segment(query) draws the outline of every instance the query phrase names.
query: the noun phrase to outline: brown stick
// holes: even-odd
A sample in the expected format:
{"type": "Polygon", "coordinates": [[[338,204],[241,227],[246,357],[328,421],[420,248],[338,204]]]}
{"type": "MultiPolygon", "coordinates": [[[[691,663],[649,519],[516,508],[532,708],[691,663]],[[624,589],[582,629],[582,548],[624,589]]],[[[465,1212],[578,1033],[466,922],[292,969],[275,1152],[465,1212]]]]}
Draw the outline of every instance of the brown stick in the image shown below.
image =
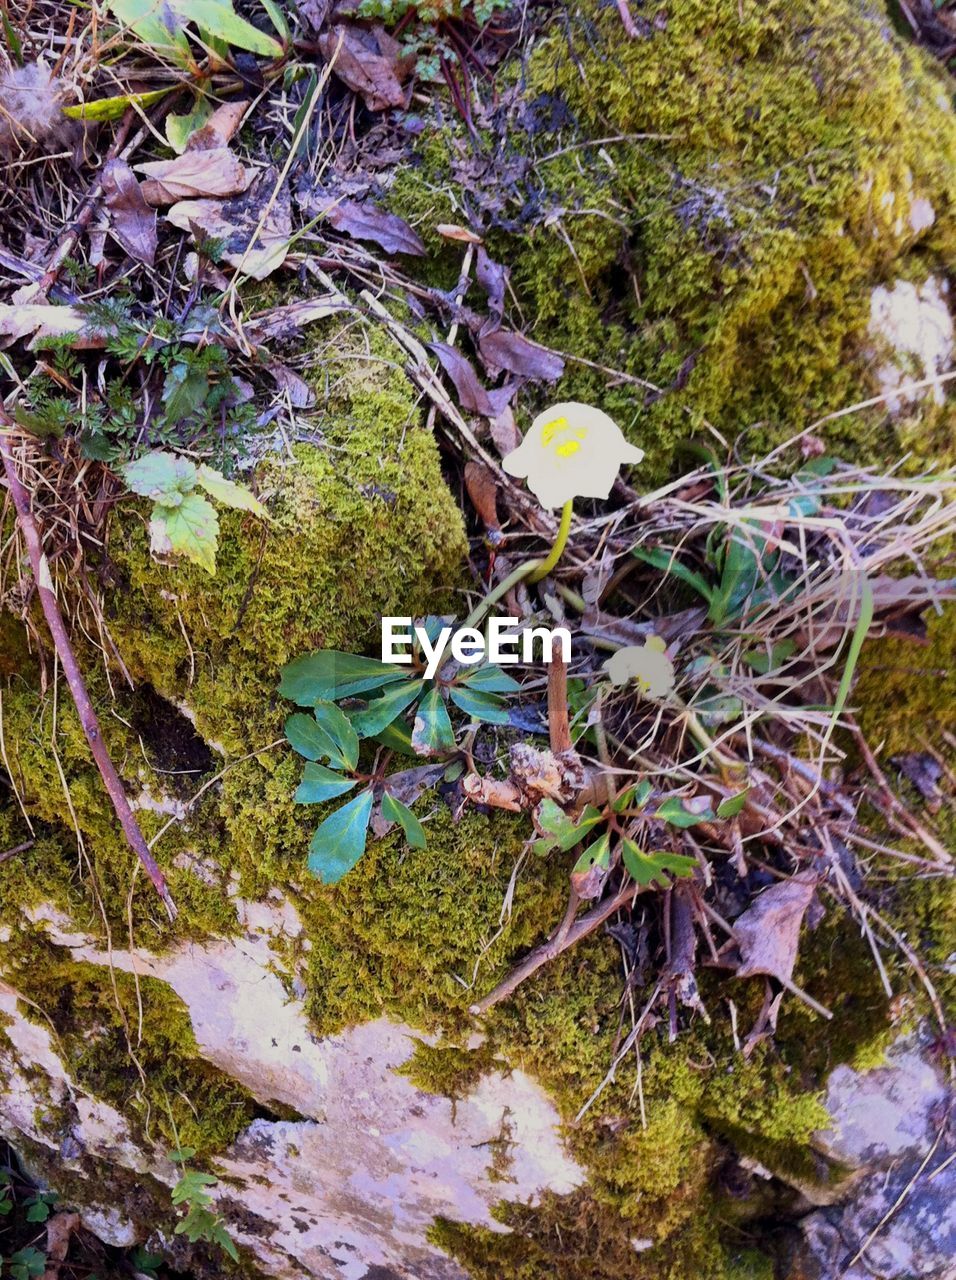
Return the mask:
{"type": "Polygon", "coordinates": [[[136,854],[163,902],[171,920],[175,919],[176,910],[161,871],[150,851],[128,801],[123,785],[104,743],[98,720],[81,673],[54,593],[52,577],[31,510],[30,498],[19,477],[11,449],[8,431],[13,423],[0,411],[0,451],[18,522],[24,538],[43,611],[87,740],[128,843],[136,854]]]}
{"type": "Polygon", "coordinates": [[[553,753],[558,754],[570,749],[572,745],[567,698],[567,670],[560,641],[553,640],[548,676],[547,701],[550,746],[553,753]]]}
{"type": "Polygon", "coordinates": [[[567,929],[562,928],[548,941],[533,951],[491,992],[469,1009],[473,1015],[481,1015],[508,996],[526,979],[557,956],[593,932],[615,912],[643,890],[632,883],[578,919],[567,929]]]}
{"type": "Polygon", "coordinates": [[[31,839],[21,843],[0,853],[0,864],[12,858],[20,853],[28,850],[33,847],[35,841],[31,839]]]}

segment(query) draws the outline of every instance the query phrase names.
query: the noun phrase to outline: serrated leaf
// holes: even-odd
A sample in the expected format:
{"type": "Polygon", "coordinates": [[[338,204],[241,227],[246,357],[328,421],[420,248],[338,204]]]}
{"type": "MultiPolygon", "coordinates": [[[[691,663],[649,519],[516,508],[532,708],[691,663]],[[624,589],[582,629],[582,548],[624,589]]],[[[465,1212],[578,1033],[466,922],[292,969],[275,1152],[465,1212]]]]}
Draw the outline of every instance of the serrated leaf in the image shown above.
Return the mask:
{"type": "Polygon", "coordinates": [[[210,384],[207,374],[200,368],[184,362],[177,362],[167,371],[164,382],[162,398],[165,409],[165,421],[173,427],[194,415],[202,406],[210,393],[210,384]]]}
{"type": "Polygon", "coordinates": [[[420,694],[424,686],[422,681],[414,680],[407,683],[396,683],[387,687],[381,696],[370,701],[366,709],[350,714],[351,723],[360,737],[369,737],[382,733],[420,694]]]}
{"type": "Polygon", "coordinates": [[[373,800],[372,790],[367,789],[323,820],[312,838],[308,862],[309,870],[325,884],[335,884],[354,867],[364,852],[373,800]]]}
{"type": "Polygon", "coordinates": [[[183,1163],[193,1158],[196,1154],[196,1148],[189,1146],[185,1146],[169,1151],[169,1159],[175,1163],[183,1163]]]}
{"type": "Polygon", "coordinates": [[[334,751],[330,756],[330,764],[351,771],[357,764],[359,752],[359,738],[349,719],[342,710],[330,701],[318,701],[314,708],[314,716],[321,730],[328,736],[334,747],[334,751]]]}
{"type": "Polygon", "coordinates": [[[680,797],[672,796],[665,800],[655,812],[654,817],[679,828],[688,828],[704,821],[712,821],[715,815],[709,804],[699,812],[695,812],[685,806],[680,797]]]}
{"type": "Polygon", "coordinates": [[[454,731],[439,689],[435,686],[423,698],[416,709],[412,734],[412,745],[417,755],[441,754],[454,749],[456,744],[454,731]]]}
{"type": "Polygon", "coordinates": [[[302,780],[293,796],[294,803],[305,804],[319,803],[335,798],[348,792],[357,785],[356,780],[345,778],[340,774],[318,763],[310,761],[305,764],[302,780]]]}
{"type": "Polygon", "coordinates": [[[745,807],[750,791],[749,787],[732,796],[725,797],[719,804],[716,811],[716,816],[721,819],[729,819],[738,815],[745,807]]]}
{"type": "Polygon", "coordinates": [[[383,794],[381,807],[383,816],[390,821],[400,823],[408,843],[412,848],[425,849],[427,844],[426,834],[420,822],[412,810],[405,805],[387,791],[383,794]]]}
{"type": "Polygon", "coordinates": [[[263,518],[268,518],[266,511],[250,490],[229,480],[219,472],[202,463],[197,469],[196,476],[198,483],[214,499],[236,509],[247,510],[263,518]]]}
{"type": "Polygon", "coordinates": [[[546,836],[534,843],[535,852],[544,853],[556,848],[566,851],[576,844],[602,820],[603,814],[590,804],[586,806],[579,820],[575,823],[553,799],[546,797],[540,803],[535,812],[536,823],[546,836]]]}
{"type": "Polygon", "coordinates": [[[194,489],[197,481],[195,466],[190,460],[168,452],[154,450],[122,468],[123,477],[132,492],[151,498],[155,502],[170,506],[178,504],[182,496],[194,489]]]}
{"type": "Polygon", "coordinates": [[[636,883],[643,885],[657,884],[665,888],[670,883],[664,873],[668,872],[679,877],[691,876],[696,865],[695,859],[686,856],[660,851],[648,854],[643,852],[632,840],[625,838],[622,842],[622,859],[627,870],[636,883]]]}
{"type": "Polygon", "coordinates": [[[481,691],[463,684],[449,687],[449,697],[459,708],[475,719],[499,725],[510,723],[509,712],[498,695],[481,691]]]}
{"type": "Polygon", "coordinates": [[[218,518],[212,504],[194,490],[182,496],[179,505],[172,507],[157,504],[154,509],[151,523],[160,526],[168,539],[171,550],[206,569],[212,575],[215,571],[215,560],[218,541],[218,518]]]}
{"type": "Polygon", "coordinates": [[[321,650],[294,660],[282,669],[279,691],[282,696],[302,706],[311,706],[319,699],[335,700],[368,692],[397,680],[407,680],[410,674],[407,668],[383,663],[378,660],[333,650],[321,650]]]}
{"type": "Polygon", "coordinates": [[[521,686],[517,681],[502,671],[499,666],[492,664],[485,664],[480,666],[461,679],[459,686],[466,684],[473,690],[479,690],[485,693],[494,693],[503,694],[519,691],[521,686]]]}
{"type": "Polygon", "coordinates": [[[143,109],[160,100],[178,86],[175,85],[151,91],[114,96],[62,108],[63,116],[72,119],[103,122],[121,118],[132,104],[143,109]]]}

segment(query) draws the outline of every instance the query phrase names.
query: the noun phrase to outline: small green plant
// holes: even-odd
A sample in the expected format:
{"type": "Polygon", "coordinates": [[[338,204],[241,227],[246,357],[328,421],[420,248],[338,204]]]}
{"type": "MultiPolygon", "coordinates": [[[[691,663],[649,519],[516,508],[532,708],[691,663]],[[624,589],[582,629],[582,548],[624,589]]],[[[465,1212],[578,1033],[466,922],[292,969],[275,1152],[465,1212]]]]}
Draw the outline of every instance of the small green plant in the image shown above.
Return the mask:
{"type": "Polygon", "coordinates": [[[4,1260],[0,1273],[11,1280],[30,1280],[44,1275],[47,1265],[47,1257],[45,1253],[33,1247],[28,1246],[20,1249],[4,1260]]]}
{"type": "Polygon", "coordinates": [[[32,1223],[42,1223],[47,1221],[59,1197],[56,1192],[48,1191],[37,1191],[28,1198],[24,1203],[26,1221],[32,1223]]]}
{"type": "Polygon", "coordinates": [[[182,1174],[172,1190],[172,1201],[175,1207],[185,1208],[185,1214],[176,1225],[175,1234],[184,1235],[190,1243],[204,1242],[216,1245],[224,1250],[233,1261],[239,1262],[238,1251],[221,1218],[212,1210],[213,1200],[208,1191],[218,1185],[218,1179],[213,1175],[197,1170],[186,1168],[187,1162],[196,1156],[196,1150],[191,1147],[180,1147],[170,1153],[170,1159],[182,1167],[182,1174]]]}
{"type": "MultiPolygon", "coordinates": [[[[379,835],[398,823],[411,847],[425,848],[425,830],[406,803],[438,778],[443,770],[411,770],[384,776],[385,757],[366,774],[359,770],[360,741],[369,739],[390,750],[408,755],[447,760],[457,749],[456,735],[448,707],[453,704],[471,719],[506,726],[511,720],[502,695],[518,691],[518,683],[494,665],[460,668],[450,663],[429,680],[422,677],[427,663],[419,650],[413,647],[411,666],[400,666],[328,649],[298,658],[283,669],[279,693],[309,711],[289,715],[284,729],[291,745],[307,762],[294,800],[304,804],[323,803],[344,795],[364,783],[361,791],[319,824],[310,846],[309,869],[326,883],[337,883],[358,861],[365,849],[369,825],[374,816],[379,835]]],[[[433,640],[446,622],[440,618],[425,619],[426,634],[433,640]]]]}
{"type": "Polygon", "coordinates": [[[219,472],[204,464],[197,465],[187,458],[155,449],[124,468],[123,475],[132,492],[151,498],[154,504],[150,526],[152,550],[180,554],[214,574],[218,537],[218,517],[212,503],[198,491],[202,488],[210,497],[230,507],[249,511],[263,519],[268,518],[262,506],[250,491],[229,480],[219,472]]]}

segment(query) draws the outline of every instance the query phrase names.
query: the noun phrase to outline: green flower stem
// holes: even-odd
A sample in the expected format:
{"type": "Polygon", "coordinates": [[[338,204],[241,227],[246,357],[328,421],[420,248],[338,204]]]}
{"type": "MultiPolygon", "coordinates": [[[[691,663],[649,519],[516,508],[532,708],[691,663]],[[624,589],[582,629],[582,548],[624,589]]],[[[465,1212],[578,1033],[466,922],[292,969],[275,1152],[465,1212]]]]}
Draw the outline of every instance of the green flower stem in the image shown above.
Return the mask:
{"type": "Polygon", "coordinates": [[[481,599],[465,620],[463,627],[477,627],[492,606],[505,596],[517,584],[526,579],[531,583],[539,581],[549,573],[559,561],[567,542],[570,529],[573,500],[569,500],[564,504],[557,536],[551,550],[546,558],[527,561],[520,565],[490,592],[481,599]]]}
{"type": "Polygon", "coordinates": [[[544,578],[557,564],[564,550],[569,536],[572,514],[573,499],[569,499],[563,506],[560,523],[556,539],[548,556],[543,562],[539,562],[538,567],[531,572],[528,578],[529,583],[534,583],[544,578]]]}

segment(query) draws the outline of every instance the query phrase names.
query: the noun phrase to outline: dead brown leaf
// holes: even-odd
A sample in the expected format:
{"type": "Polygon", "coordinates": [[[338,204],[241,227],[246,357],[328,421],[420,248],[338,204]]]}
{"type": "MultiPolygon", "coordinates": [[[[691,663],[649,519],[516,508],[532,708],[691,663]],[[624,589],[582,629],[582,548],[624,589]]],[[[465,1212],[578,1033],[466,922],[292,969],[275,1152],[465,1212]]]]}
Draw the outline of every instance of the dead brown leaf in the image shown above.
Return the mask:
{"type": "Polygon", "coordinates": [[[490,370],[495,371],[503,369],[526,378],[550,382],[558,379],[564,371],[564,360],[556,352],[532,342],[517,332],[501,329],[479,336],[478,344],[482,357],[490,370]]]}
{"type": "Polygon", "coordinates": [[[437,341],[429,344],[455,388],[461,408],[465,411],[487,417],[496,417],[506,408],[516,389],[516,384],[512,383],[498,389],[488,390],[482,385],[472,364],[460,351],[446,343],[437,341]]]}
{"type": "Polygon", "coordinates": [[[455,224],[438,223],[435,230],[444,238],[459,242],[481,245],[483,241],[481,236],[465,227],[455,224]]]}
{"type": "Polygon", "coordinates": [[[249,106],[248,100],[221,104],[203,126],[192,133],[186,143],[185,152],[203,152],[224,147],[236,132],[249,106]]]}
{"type": "Polygon", "coordinates": [[[294,408],[307,408],[313,406],[316,399],[315,394],[306,382],[294,371],[279,361],[270,361],[264,366],[273,378],[279,390],[283,392],[288,396],[289,402],[294,408]]]}
{"type": "Polygon", "coordinates": [[[146,162],[136,165],[136,170],[146,175],[148,181],[143,183],[142,190],[146,201],[153,205],[162,205],[184,200],[214,196],[227,197],[245,191],[254,176],[226,146],[215,146],[205,150],[189,150],[171,160],[146,162]]]}
{"type": "Polygon", "coordinates": [[[464,465],[464,482],[473,506],[489,532],[500,531],[500,522],[497,510],[497,484],[493,473],[490,468],[480,461],[471,460],[464,465]]]}
{"type": "Polygon", "coordinates": [[[479,337],[488,335],[500,327],[504,309],[505,295],[509,273],[508,269],[491,258],[482,244],[478,249],[476,257],[476,279],[486,294],[490,314],[481,327],[479,337]]]}
{"type": "MultiPolygon", "coordinates": [[[[446,768],[445,764],[439,763],[411,768],[391,774],[386,780],[387,791],[400,802],[410,807],[428,789],[436,784],[446,768]]],[[[370,825],[376,837],[381,839],[395,824],[383,816],[381,810],[381,799],[374,807],[370,825]]]]}
{"type": "Polygon", "coordinates": [[[337,199],[333,196],[312,195],[309,200],[310,212],[324,213],[326,222],[336,230],[356,239],[373,241],[378,244],[388,253],[402,253],[415,256],[424,256],[426,252],[425,245],[415,231],[400,217],[379,208],[372,203],[337,199]]]}
{"type": "Polygon", "coordinates": [[[84,324],[84,318],[78,309],[68,305],[40,304],[0,304],[0,347],[6,347],[21,339],[32,335],[34,343],[41,338],[78,334],[84,324]]]}
{"type": "Polygon", "coordinates": [[[208,199],[184,200],[170,208],[166,216],[173,225],[194,233],[196,228],[223,242],[222,259],[238,268],[241,262],[244,274],[262,280],[282,265],[287,254],[291,230],[291,204],[287,189],[283,187],[270,210],[254,246],[246,252],[275,186],[277,175],[275,169],[268,169],[259,174],[247,191],[230,199],[222,201],[208,199]]]}
{"type": "Polygon", "coordinates": [[[801,924],[815,892],[816,878],[810,875],[800,875],[773,885],[761,893],[750,908],[734,921],[734,935],[741,954],[741,963],[736,972],[741,978],[759,974],[775,977],[786,986],[790,985],[797,955],[801,924]]]}
{"type": "Polygon", "coordinates": [[[308,324],[327,317],[341,310],[344,305],[339,296],[329,293],[315,298],[305,299],[275,307],[255,315],[243,324],[243,332],[249,340],[258,344],[272,340],[285,340],[293,338],[308,324]]]}
{"type": "Polygon", "coordinates": [[[139,183],[128,164],[120,159],[112,159],[104,168],[101,180],[106,208],[109,212],[109,232],[130,257],[149,266],[153,264],[158,243],[156,212],[146,202],[139,183]]]}
{"type": "Polygon", "coordinates": [[[80,1229],[81,1221],[79,1213],[62,1211],[51,1215],[46,1224],[46,1269],[42,1280],[57,1280],[61,1264],[66,1260],[72,1235],[80,1229]]]}
{"type": "Polygon", "coordinates": [[[409,73],[415,57],[404,54],[400,45],[379,24],[367,29],[356,26],[337,24],[319,35],[318,43],[323,56],[330,61],[334,58],[333,71],[349,88],[360,94],[369,110],[376,111],[405,105],[405,91],[401,84],[409,73]]]}

